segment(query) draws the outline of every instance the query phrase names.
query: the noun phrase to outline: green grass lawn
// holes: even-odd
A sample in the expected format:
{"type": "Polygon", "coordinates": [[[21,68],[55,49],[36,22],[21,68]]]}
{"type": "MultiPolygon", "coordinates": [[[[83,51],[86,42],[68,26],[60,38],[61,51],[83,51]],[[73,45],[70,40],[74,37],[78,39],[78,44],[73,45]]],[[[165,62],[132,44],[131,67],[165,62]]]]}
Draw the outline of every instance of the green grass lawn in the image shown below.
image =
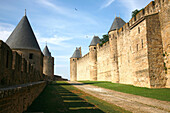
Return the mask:
{"type": "Polygon", "coordinates": [[[126,111],[123,109],[115,105],[112,105],[102,100],[96,98],[79,90],[66,82],[54,82],[50,84],[46,86],[46,87],[44,90],[39,96],[32,104],[25,113],[28,112],[35,112],[54,113],[58,113],[62,112],[67,113],[107,113],[120,113],[125,112],[123,113],[128,113],[128,111],[126,111]]]}
{"type": "Polygon", "coordinates": [[[79,81],[86,84],[93,85],[109,89],[121,92],[126,93],[137,95],[138,95],[151,98],[157,99],[159,100],[170,101],[170,88],[154,89],[145,88],[141,87],[136,87],[132,85],[128,85],[115,83],[108,82],[96,81],[79,81]]]}

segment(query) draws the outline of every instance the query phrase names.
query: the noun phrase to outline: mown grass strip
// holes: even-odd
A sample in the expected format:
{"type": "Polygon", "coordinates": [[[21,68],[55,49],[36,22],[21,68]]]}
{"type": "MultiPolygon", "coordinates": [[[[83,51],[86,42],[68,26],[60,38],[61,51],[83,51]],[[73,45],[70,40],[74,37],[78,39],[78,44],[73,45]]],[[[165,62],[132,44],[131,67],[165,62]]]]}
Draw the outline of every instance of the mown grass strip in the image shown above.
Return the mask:
{"type": "Polygon", "coordinates": [[[54,82],[51,84],[47,85],[43,92],[40,95],[32,104],[25,113],[28,112],[34,112],[53,113],[61,113],[59,112],[66,113],[106,113],[104,112],[111,113],[120,113],[125,112],[123,113],[127,113],[129,112],[117,106],[113,105],[110,104],[106,102],[96,98],[83,92],[69,84],[65,82],[54,82]]]}
{"type": "Polygon", "coordinates": [[[76,94],[80,97],[87,101],[88,102],[92,104],[93,104],[106,113],[130,113],[130,112],[123,109],[115,105],[113,105],[109,103],[107,103],[107,102],[97,98],[85,93],[86,92],[81,91],[78,89],[70,85],[71,86],[63,86],[63,87],[72,92],[76,94]]]}
{"type": "Polygon", "coordinates": [[[147,97],[156,99],[166,101],[170,101],[170,88],[169,88],[153,89],[141,87],[137,87],[132,85],[128,85],[116,83],[107,82],[99,81],[79,81],[81,82],[85,84],[86,84],[102,87],[104,88],[113,90],[125,93],[137,95],[147,97]]]}

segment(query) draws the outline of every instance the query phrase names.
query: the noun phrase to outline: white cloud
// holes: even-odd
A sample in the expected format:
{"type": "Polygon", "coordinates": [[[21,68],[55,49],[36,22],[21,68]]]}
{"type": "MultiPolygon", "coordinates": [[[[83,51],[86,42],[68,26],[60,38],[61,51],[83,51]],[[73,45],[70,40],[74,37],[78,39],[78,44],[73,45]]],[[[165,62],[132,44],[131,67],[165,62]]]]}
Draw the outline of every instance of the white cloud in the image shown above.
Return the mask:
{"type": "Polygon", "coordinates": [[[57,44],[57,46],[66,47],[70,47],[70,45],[64,41],[67,41],[73,39],[70,37],[60,37],[56,35],[55,35],[51,37],[41,37],[39,33],[36,33],[36,36],[39,38],[37,38],[39,43],[41,44],[45,44],[47,41],[47,44],[52,44],[56,46],[57,44]]]}
{"type": "Polygon", "coordinates": [[[12,32],[12,31],[14,28],[14,26],[10,24],[4,23],[0,23],[0,40],[3,40],[5,42],[9,36],[12,32]]]}
{"type": "Polygon", "coordinates": [[[66,16],[70,18],[79,19],[77,20],[86,21],[89,23],[93,24],[97,24],[96,20],[94,20],[93,15],[88,15],[90,14],[85,12],[78,10],[80,11],[75,11],[74,9],[70,9],[60,5],[60,6],[56,4],[51,2],[52,1],[46,0],[38,0],[37,2],[38,4],[42,4],[44,6],[49,9],[53,9],[51,10],[56,12],[54,13],[62,14],[60,15],[66,16]]]}
{"type": "Polygon", "coordinates": [[[151,0],[140,0],[142,1],[138,0],[119,0],[125,7],[132,11],[136,9],[139,9],[144,8],[148,3],[149,5],[149,2],[153,1],[151,0]]]}
{"type": "Polygon", "coordinates": [[[42,4],[48,8],[52,8],[56,10],[54,11],[58,11],[56,12],[59,13],[63,15],[72,16],[68,13],[67,9],[64,8],[56,5],[51,2],[47,0],[38,0],[38,3],[41,4],[42,4]]]}
{"type": "Polygon", "coordinates": [[[101,9],[105,8],[111,5],[115,0],[106,0],[106,1],[101,7],[101,9]]]}

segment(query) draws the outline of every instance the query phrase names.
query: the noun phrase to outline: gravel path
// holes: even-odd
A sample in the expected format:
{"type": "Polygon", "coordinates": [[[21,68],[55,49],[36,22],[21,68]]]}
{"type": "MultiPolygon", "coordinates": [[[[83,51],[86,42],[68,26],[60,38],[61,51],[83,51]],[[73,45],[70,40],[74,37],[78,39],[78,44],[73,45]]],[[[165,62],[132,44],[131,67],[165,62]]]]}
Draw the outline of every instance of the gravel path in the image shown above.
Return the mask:
{"type": "Polygon", "coordinates": [[[109,103],[116,105],[134,113],[170,113],[170,102],[157,100],[155,99],[144,97],[139,96],[115,91],[103,88],[97,87],[98,86],[87,85],[82,83],[74,82],[68,82],[71,84],[81,90],[93,96],[106,101],[109,103]]]}

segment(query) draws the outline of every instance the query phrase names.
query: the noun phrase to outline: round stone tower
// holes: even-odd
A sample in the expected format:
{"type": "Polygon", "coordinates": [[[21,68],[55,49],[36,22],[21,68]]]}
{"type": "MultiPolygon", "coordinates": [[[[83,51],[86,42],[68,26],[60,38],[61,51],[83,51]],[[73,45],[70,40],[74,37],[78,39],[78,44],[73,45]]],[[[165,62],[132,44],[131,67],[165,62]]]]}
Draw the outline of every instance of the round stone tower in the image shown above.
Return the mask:
{"type": "Polygon", "coordinates": [[[43,51],[44,56],[43,59],[43,74],[44,74],[52,78],[53,78],[54,74],[54,59],[51,55],[51,53],[48,48],[47,45],[46,45],[43,51]]]}
{"type": "Polygon", "coordinates": [[[41,51],[38,43],[35,36],[30,24],[26,15],[25,14],[17,26],[9,37],[6,42],[10,48],[14,51],[17,51],[21,56],[27,60],[34,66],[36,70],[40,72],[41,76],[43,72],[43,55],[41,51]]]}
{"type": "Polygon", "coordinates": [[[89,61],[90,65],[90,80],[93,81],[97,81],[97,44],[100,43],[100,38],[98,36],[94,36],[89,46],[89,51],[90,63],[89,61]]]}
{"type": "Polygon", "coordinates": [[[70,81],[77,81],[77,60],[80,60],[78,59],[82,57],[81,48],[80,46],[80,48],[76,48],[75,52],[74,53],[70,59],[70,81]]]}
{"type": "Polygon", "coordinates": [[[120,29],[125,23],[125,21],[119,17],[116,17],[114,20],[114,21],[108,33],[109,34],[110,50],[110,57],[111,65],[112,69],[111,70],[112,82],[117,83],[119,83],[119,74],[118,59],[117,44],[117,40],[118,34],[117,36],[118,29],[120,29]]]}

